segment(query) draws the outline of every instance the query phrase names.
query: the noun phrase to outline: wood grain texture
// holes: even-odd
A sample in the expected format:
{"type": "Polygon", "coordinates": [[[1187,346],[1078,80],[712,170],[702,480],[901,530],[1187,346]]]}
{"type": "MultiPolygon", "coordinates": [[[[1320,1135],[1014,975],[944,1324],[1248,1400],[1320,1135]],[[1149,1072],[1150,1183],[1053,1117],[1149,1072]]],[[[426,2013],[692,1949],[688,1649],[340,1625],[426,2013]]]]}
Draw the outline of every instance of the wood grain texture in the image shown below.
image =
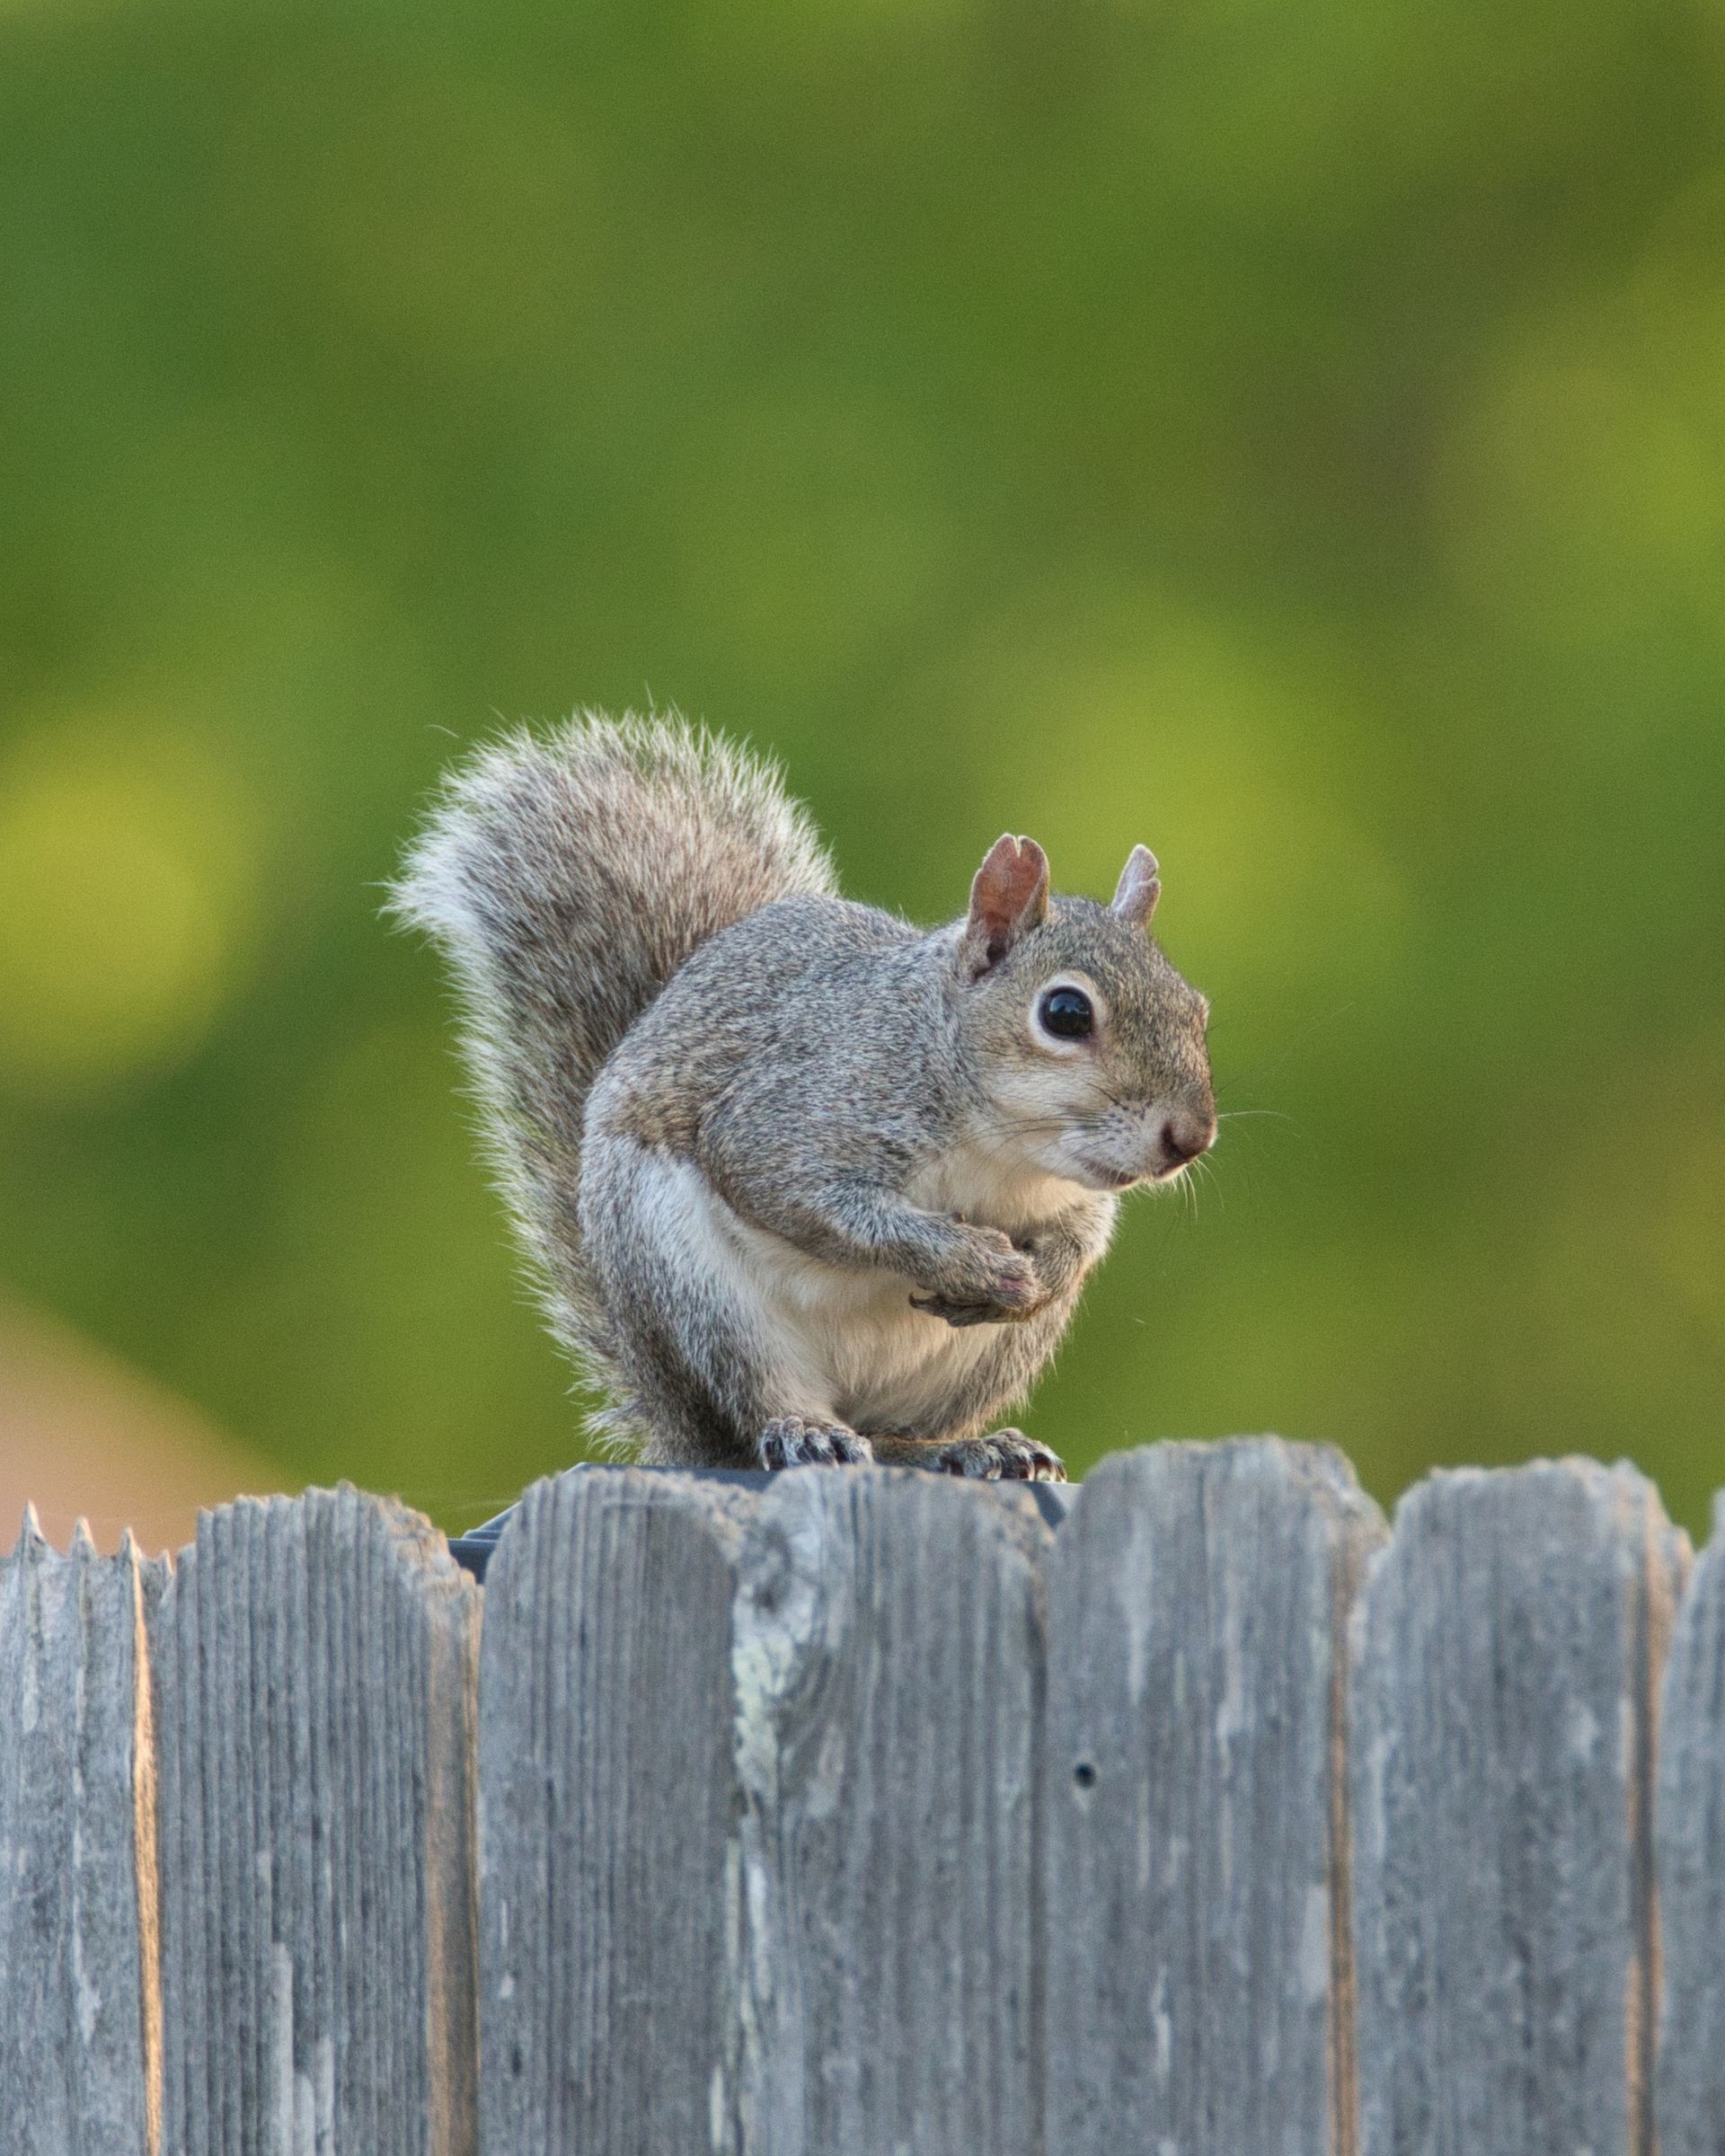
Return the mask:
{"type": "Polygon", "coordinates": [[[1047,1780],[1048,1981],[1055,2037],[1049,2047],[1048,2149],[1063,2156],[1213,2156],[1348,2148],[1351,2115],[1347,1911],[1331,1891],[1345,1875],[1346,1787],[1341,1761],[1345,1613],[1363,1562],[1384,1528],[1340,1456],[1265,1439],[1212,1445],[1165,1445],[1109,1457],[1087,1480],[1050,1558],[1047,1780]]]}
{"type": "Polygon", "coordinates": [[[1579,1462],[1438,1475],[1403,1498],[1391,1539],[1336,1455],[1257,1439],[1112,1455],[1053,1536],[1031,1492],[900,1471],[792,1472],[748,1489],[662,1471],[582,1470],[536,1489],[504,1535],[482,1599],[423,1521],[345,1489],[209,1514],[178,1567],[49,1549],[31,1525],[0,1567],[0,2156],[1725,2156],[1725,1512],[1687,1589],[1688,1548],[1635,1472],[1579,1462]]]}
{"type": "Polygon", "coordinates": [[[1664,1975],[1657,2077],[1657,2123],[1659,2156],[1725,2156],[1725,1495],[1715,1498],[1712,1538],[1698,1561],[1678,1611],[1662,1691],[1654,1842],[1664,1975]]]}
{"type": "Polygon", "coordinates": [[[740,1832],[744,1944],[739,2140],[749,2156],[1016,2155],[1037,2149],[1043,2036],[1037,1975],[1036,1794],[1043,1648],[1038,1563],[1049,1533],[1026,1494],[907,1471],[785,1474],[759,1502],[746,1532],[733,1630],[738,1762],[746,1807],[740,1832]]]}
{"type": "Polygon", "coordinates": [[[721,1487],[659,1471],[578,1471],[533,1489],[505,1533],[488,1574],[481,1681],[482,2145],[510,2155],[655,2156],[735,2146],[738,1796],[733,1764],[730,1642],[738,1516],[753,1501],[721,1487]]]}
{"type": "Polygon", "coordinates": [[[1650,1487],[1631,1469],[1570,1460],[1511,1471],[1440,1473],[1402,1500],[1391,1545],[1373,1570],[1358,1604],[1353,1757],[1363,2143],[1372,2156],[1521,2156],[1529,2150],[1651,2156],[1651,2012],[1656,1980],[1650,1808],[1655,1698],[1663,1639],[1687,1554],[1650,1487]]]}
{"type": "Polygon", "coordinates": [[[479,1592],[453,1564],[440,1534],[401,1507],[342,1489],[290,1500],[244,1500],[204,1516],[156,1610],[151,1625],[159,1772],[165,2147],[174,2156],[469,2156],[474,2146],[475,2034],[472,1793],[479,1592]]]}
{"type": "Polygon", "coordinates": [[[154,1984],[153,1808],[148,1724],[140,1728],[136,1676],[145,1667],[144,1611],[161,1586],[164,1566],[141,1560],[128,1540],[117,1557],[100,1559],[80,1528],[64,1556],[48,1546],[29,1514],[16,1548],[0,1561],[0,2152],[102,2152],[103,2156],[150,2156],[159,2128],[159,2023],[154,1984]]]}
{"type": "Polygon", "coordinates": [[[909,1472],[787,1474],[762,1495],[664,1473],[587,1471],[538,1487],[505,1535],[489,1576],[482,1675],[482,2113],[486,2147],[639,2156],[671,2150],[1011,2152],[1033,2146],[1032,1764],[1040,1656],[1033,1555],[1048,1534],[1029,1499],[909,1472]]]}

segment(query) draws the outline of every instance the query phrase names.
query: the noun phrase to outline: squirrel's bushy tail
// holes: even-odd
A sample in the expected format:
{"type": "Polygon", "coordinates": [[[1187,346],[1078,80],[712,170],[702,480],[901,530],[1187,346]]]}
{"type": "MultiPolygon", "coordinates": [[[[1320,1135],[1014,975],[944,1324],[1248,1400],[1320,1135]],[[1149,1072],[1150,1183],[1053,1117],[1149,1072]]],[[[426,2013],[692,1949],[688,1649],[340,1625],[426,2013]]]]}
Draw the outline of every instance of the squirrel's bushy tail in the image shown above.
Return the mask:
{"type": "Polygon", "coordinates": [[[776,769],[676,719],[580,716],[542,738],[525,732],[487,748],[452,778],[393,890],[393,910],[430,933],[450,961],[464,1005],[466,1052],[482,1105],[492,1164],[526,1241],[553,1331],[601,1385],[615,1381],[609,1329],[582,1252],[578,1203],[583,1111],[596,1073],[624,1034],[695,948],[715,932],[780,897],[834,891],[834,872],[805,812],[784,795],[776,769]]]}

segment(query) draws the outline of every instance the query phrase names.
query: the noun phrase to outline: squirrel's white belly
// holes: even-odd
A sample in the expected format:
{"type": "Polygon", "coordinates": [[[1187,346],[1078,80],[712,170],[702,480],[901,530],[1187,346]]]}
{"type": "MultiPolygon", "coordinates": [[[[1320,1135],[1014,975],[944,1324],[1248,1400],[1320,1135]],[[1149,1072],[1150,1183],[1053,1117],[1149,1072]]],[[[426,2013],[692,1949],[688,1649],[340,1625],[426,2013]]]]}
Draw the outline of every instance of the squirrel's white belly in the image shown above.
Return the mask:
{"type": "Polygon", "coordinates": [[[966,1220],[1014,1233],[1050,1218],[1083,1193],[1082,1187],[1064,1182],[1013,1151],[987,1143],[961,1141],[945,1148],[913,1177],[905,1192],[912,1202],[936,1212],[953,1212],[966,1220]]]}
{"type": "Polygon", "coordinates": [[[910,1306],[911,1283],[886,1271],[837,1267],[811,1257],[783,1239],[744,1221],[703,1183],[703,1243],[730,1259],[723,1270],[774,1372],[785,1411],[816,1421],[836,1421],[865,1432],[911,1428],[948,1396],[990,1345],[988,1327],[957,1328],[910,1306]]]}

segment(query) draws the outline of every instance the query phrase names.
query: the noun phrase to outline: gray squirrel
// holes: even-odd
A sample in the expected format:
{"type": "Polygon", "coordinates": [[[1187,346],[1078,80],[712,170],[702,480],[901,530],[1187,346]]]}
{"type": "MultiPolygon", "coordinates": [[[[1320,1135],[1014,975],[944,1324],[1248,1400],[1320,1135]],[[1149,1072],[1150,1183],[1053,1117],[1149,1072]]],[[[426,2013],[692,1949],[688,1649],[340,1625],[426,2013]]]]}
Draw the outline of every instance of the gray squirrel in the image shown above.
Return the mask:
{"type": "Polygon", "coordinates": [[[1135,847],[1110,905],[1049,894],[1048,859],[1033,840],[1003,835],[977,870],[965,915],[932,933],[837,895],[834,870],[802,807],[785,797],[777,770],[677,719],[581,716],[543,738],[525,733],[487,748],[451,779],[392,894],[396,914],[430,932],[454,969],[493,1165],[526,1240],[553,1330],[608,1403],[595,1418],[606,1442],[649,1463],[739,1468],[889,1462],[994,1479],[1065,1480],[1058,1456],[1016,1429],[986,1430],[1049,1360],[1114,1230],[1120,1190],[1181,1173],[1216,1137],[1203,999],[1147,934],[1160,885],[1154,856],[1135,847]]]}

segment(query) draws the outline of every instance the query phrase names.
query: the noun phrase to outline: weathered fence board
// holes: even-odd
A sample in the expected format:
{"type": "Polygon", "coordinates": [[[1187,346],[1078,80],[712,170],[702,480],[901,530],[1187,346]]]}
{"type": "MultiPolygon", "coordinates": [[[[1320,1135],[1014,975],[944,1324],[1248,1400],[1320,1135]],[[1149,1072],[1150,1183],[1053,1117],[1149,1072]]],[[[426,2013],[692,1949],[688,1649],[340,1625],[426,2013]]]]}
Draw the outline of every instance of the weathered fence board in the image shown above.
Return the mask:
{"type": "Polygon", "coordinates": [[[452,1564],[441,1538],[404,1511],[344,1489],[288,1500],[244,1501],[206,1516],[156,1609],[151,1629],[159,1772],[165,2148],[174,2156],[462,2156],[474,2148],[474,1922],[471,1830],[478,1592],[452,1564]]]}
{"type": "Polygon", "coordinates": [[[146,1602],[158,1591],[163,1567],[141,1561],[128,1542],[117,1558],[99,1559],[81,1528],[65,1556],[49,1549],[29,1514],[16,1548],[0,1561],[0,2151],[17,2156],[87,2150],[107,2156],[145,2156],[156,2141],[160,2024],[155,1985],[154,1826],[148,1729],[137,1727],[148,1696],[136,1688],[146,1602]]]}
{"type": "Polygon", "coordinates": [[[762,1498],[747,1529],[734,1624],[745,1940],[739,2146],[752,2156],[866,2156],[903,2148],[924,2156],[1015,2156],[1036,2150],[1043,2045],[1036,1970],[1036,1793],[1043,1660],[1037,1560],[1048,1533],[1029,1497],[908,1471],[785,1475],[762,1498]]]}
{"type": "Polygon", "coordinates": [[[1657,2084],[1658,2141],[1660,2156],[1721,2156],[1725,2150],[1725,1497],[1715,1500],[1712,1539],[1697,1564],[1676,1627],[1662,1694],[1655,1837],[1664,1979],[1657,2084]]]}
{"type": "Polygon", "coordinates": [[[1048,2149],[1068,2156],[1352,2150],[1342,1705],[1346,1612],[1364,1559],[1385,1531],[1340,1457],[1266,1441],[1162,1447],[1111,1457],[1087,1481],[1050,1560],[1048,1745],[1047,1751],[1048,1982],[1058,2033],[1049,2050],[1048,2149]]]}
{"type": "Polygon", "coordinates": [[[683,1478],[625,1472],[568,1477],[534,1491],[490,1569],[482,1682],[482,2116],[486,2145],[516,2150],[822,2152],[1029,2150],[1036,2145],[1032,1817],[1039,1652],[1034,1555],[1048,1533],[1030,1498],[910,1474],[800,1474],[748,1494],[683,1478]]]}
{"type": "Polygon", "coordinates": [[[891,1471],[806,1471],[737,1485],[647,1471],[585,1470],[538,1488],[503,1533],[482,1594],[423,1521],[346,1489],[211,1514],[176,1568],[49,1550],[31,1528],[0,1566],[0,2155],[93,2156],[1725,2156],[1725,1518],[1686,1587],[1687,1548],[1633,1471],[1577,1462],[1435,1477],[1383,1522],[1336,1455],[1261,1439],[1117,1454],[1087,1480],[1063,1524],[1055,1495],[891,1471]]]}
{"type": "Polygon", "coordinates": [[[1509,1471],[1440,1473],[1397,1507],[1393,1542],[1370,1575],[1358,1605],[1352,1747],[1364,2145],[1370,2156],[1523,2156],[1531,2150],[1651,2156],[1651,2056],[1656,1960],[1650,1812],[1655,1701],[1663,1648],[1687,1550],[1641,1477],[1578,1460],[1509,1471]]]}
{"type": "Polygon", "coordinates": [[[534,1489],[503,1537],[487,1578],[481,1709],[482,2147],[522,2155],[577,2150],[633,2156],[730,2146],[736,2064],[737,1794],[733,1771],[730,1634],[737,1513],[749,1501],[690,1479],[623,1471],[570,1475],[534,1489]]]}

